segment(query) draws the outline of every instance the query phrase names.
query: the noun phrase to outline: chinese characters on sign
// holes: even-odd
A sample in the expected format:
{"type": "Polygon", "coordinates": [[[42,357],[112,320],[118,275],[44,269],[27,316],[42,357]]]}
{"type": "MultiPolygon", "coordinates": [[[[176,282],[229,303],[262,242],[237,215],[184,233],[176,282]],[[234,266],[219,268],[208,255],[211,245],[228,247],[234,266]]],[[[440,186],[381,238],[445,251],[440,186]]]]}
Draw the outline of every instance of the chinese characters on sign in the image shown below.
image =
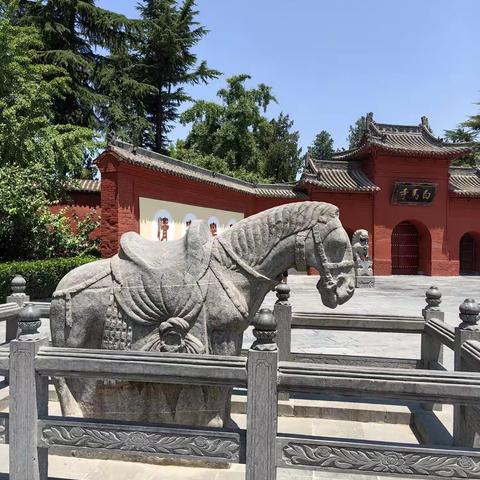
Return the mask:
{"type": "Polygon", "coordinates": [[[392,197],[392,203],[397,204],[416,204],[420,205],[431,204],[435,197],[437,186],[437,184],[425,183],[417,183],[395,182],[392,197]]]}

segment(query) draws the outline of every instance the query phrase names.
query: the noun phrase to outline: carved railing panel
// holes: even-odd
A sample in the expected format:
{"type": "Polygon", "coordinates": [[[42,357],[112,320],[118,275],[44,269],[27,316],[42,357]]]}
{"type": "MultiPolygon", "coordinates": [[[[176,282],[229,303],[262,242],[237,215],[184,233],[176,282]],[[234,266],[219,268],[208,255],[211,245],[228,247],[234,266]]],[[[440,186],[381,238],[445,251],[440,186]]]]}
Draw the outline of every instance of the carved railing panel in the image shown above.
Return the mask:
{"type": "Polygon", "coordinates": [[[389,475],[405,477],[410,476],[418,478],[480,479],[480,452],[473,450],[465,450],[419,447],[396,444],[391,444],[368,442],[352,442],[330,439],[289,435],[277,437],[277,466],[287,468],[298,468],[310,470],[341,471],[346,472],[381,475],[389,475]]]}
{"type": "Polygon", "coordinates": [[[209,462],[222,463],[244,463],[244,431],[235,431],[222,429],[198,428],[175,426],[162,427],[124,424],[109,422],[74,420],[64,418],[39,420],[39,431],[38,446],[59,449],[65,449],[111,451],[123,453],[155,456],[163,458],[181,457],[187,459],[205,460],[209,462]]]}

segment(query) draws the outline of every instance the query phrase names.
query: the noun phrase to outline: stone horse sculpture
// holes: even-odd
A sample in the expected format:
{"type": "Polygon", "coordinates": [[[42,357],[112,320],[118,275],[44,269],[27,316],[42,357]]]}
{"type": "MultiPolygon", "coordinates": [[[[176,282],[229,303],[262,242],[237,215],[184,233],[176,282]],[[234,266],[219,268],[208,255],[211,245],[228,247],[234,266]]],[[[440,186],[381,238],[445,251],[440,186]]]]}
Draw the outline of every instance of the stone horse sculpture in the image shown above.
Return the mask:
{"type": "MultiPolygon", "coordinates": [[[[100,260],[77,268],[63,278],[54,293],[51,308],[51,332],[54,346],[65,347],[188,353],[195,354],[240,355],[243,333],[262,303],[265,296],[281,279],[282,272],[292,267],[304,272],[309,265],[321,272],[317,287],[324,304],[332,308],[347,301],[354,293],[354,268],[350,242],[340,222],[337,207],[321,202],[301,202],[276,207],[247,218],[215,237],[211,235],[206,221],[193,221],[184,238],[169,242],[147,241],[134,232],[123,234],[119,253],[112,258],[100,260]]],[[[55,382],[64,415],[152,422],[218,426],[225,426],[229,423],[230,389],[222,387],[190,386],[83,379],[56,378],[55,382]]]]}

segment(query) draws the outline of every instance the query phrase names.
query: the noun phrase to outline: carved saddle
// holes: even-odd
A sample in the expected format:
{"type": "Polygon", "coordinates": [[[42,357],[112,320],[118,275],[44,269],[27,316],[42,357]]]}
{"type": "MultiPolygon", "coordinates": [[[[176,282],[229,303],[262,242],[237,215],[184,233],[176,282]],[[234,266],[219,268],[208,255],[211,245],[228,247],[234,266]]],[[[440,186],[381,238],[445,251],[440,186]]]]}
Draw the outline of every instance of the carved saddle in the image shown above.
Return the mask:
{"type": "Polygon", "coordinates": [[[126,233],[121,237],[119,254],[112,258],[111,263],[114,297],[124,315],[141,324],[158,324],[172,317],[179,317],[192,322],[197,318],[201,295],[198,282],[206,272],[210,262],[211,247],[213,240],[206,221],[192,221],[184,238],[170,242],[162,242],[145,240],[133,232],[126,233]]]}

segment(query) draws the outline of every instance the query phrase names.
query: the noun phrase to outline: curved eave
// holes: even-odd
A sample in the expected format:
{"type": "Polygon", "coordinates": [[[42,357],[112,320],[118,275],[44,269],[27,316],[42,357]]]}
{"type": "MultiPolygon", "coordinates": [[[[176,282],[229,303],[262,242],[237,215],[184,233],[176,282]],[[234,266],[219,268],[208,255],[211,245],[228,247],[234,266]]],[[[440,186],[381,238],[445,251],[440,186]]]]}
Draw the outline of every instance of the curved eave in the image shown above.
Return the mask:
{"type": "Polygon", "coordinates": [[[142,156],[139,158],[134,154],[128,151],[124,153],[120,147],[114,146],[109,146],[108,149],[97,158],[97,162],[108,154],[112,155],[119,163],[123,163],[140,167],[203,184],[262,198],[306,198],[305,194],[294,189],[294,185],[282,184],[254,184],[221,174],[216,173],[184,162],[159,155],[158,159],[142,156]]]}
{"type": "Polygon", "coordinates": [[[337,179],[334,181],[323,181],[316,178],[310,178],[305,176],[300,179],[299,185],[315,186],[314,187],[333,192],[346,193],[364,193],[371,194],[381,190],[378,186],[372,184],[366,185],[350,185],[342,179],[337,179]]]}
{"type": "Polygon", "coordinates": [[[101,187],[100,181],[96,180],[86,180],[81,179],[75,180],[73,184],[68,185],[66,189],[68,192],[83,193],[100,193],[101,187]]]}
{"type": "Polygon", "coordinates": [[[471,153],[472,149],[471,147],[467,147],[435,146],[430,149],[418,149],[406,147],[395,147],[379,142],[369,140],[367,143],[355,149],[348,150],[343,152],[336,153],[333,158],[336,160],[351,160],[364,158],[369,153],[374,150],[378,152],[397,156],[418,157],[430,158],[432,157],[452,160],[471,153]]]}
{"type": "Polygon", "coordinates": [[[450,195],[468,198],[480,198],[480,176],[476,173],[474,169],[470,169],[466,167],[454,167],[453,172],[450,173],[449,182],[449,191],[450,195]]]}

